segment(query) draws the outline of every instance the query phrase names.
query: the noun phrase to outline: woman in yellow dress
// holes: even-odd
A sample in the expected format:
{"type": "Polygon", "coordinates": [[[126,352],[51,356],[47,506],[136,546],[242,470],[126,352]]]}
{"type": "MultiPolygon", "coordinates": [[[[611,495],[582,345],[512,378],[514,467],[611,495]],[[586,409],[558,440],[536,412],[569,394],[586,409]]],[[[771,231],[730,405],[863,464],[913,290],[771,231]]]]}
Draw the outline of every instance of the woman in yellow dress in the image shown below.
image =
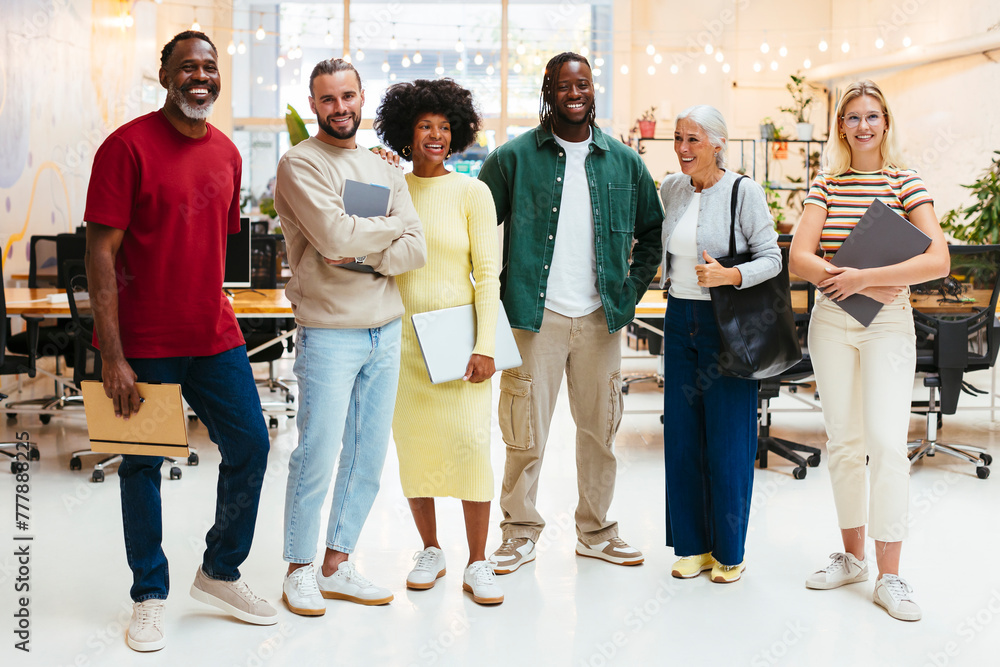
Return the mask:
{"type": "Polygon", "coordinates": [[[393,434],[398,454],[402,487],[425,548],[414,555],[415,564],[406,581],[408,589],[430,589],[446,571],[444,555],[436,537],[435,497],[454,497],[462,500],[470,554],[462,585],[479,604],[498,604],[504,600],[485,552],[494,480],[490,460],[492,386],[488,381],[495,372],[493,353],[499,298],[499,255],[494,204],[489,189],[478,180],[445,169],[446,158],[471,146],[482,123],[470,92],[449,79],[396,84],[388,89],[377,112],[374,127],[385,144],[413,163],[413,172],[405,176],[413,202],[422,222],[428,257],[425,267],[396,277],[405,308],[399,387],[393,422],[393,434]],[[430,382],[411,320],[412,314],[474,303],[477,319],[476,344],[463,379],[435,385],[430,382]]]}

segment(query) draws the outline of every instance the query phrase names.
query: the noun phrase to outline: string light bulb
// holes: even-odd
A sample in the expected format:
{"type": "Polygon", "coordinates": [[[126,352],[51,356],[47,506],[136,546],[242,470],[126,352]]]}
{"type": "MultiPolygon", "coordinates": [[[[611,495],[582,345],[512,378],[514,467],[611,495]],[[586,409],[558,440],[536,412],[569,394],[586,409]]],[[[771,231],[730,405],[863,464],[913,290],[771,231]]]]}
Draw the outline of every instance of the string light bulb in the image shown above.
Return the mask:
{"type": "Polygon", "coordinates": [[[387,74],[390,70],[390,65],[386,59],[382,64],[381,67],[381,71],[387,74]]]}
{"type": "Polygon", "coordinates": [[[731,69],[731,67],[729,63],[723,63],[722,67],[722,71],[725,73],[729,73],[731,69]]]}
{"type": "Polygon", "coordinates": [[[724,60],[724,56],[722,52],[721,51],[717,51],[715,55],[715,60],[721,64],[724,60]]]}
{"type": "Polygon", "coordinates": [[[902,45],[907,48],[911,46],[912,42],[912,41],[909,36],[904,36],[903,40],[902,41],[902,45]]]}
{"type": "Polygon", "coordinates": [[[526,52],[526,48],[524,44],[524,43],[519,41],[519,42],[516,48],[516,52],[518,55],[522,55],[526,52]]]}
{"type": "Polygon", "coordinates": [[[712,55],[714,51],[714,47],[710,44],[706,44],[704,47],[704,51],[706,55],[712,55]]]}
{"type": "Polygon", "coordinates": [[[246,53],[247,47],[244,41],[242,39],[241,41],[237,46],[236,48],[237,54],[242,55],[246,53]]]}
{"type": "Polygon", "coordinates": [[[231,39],[226,50],[227,52],[230,56],[235,55],[236,51],[236,46],[235,44],[231,39]]]}
{"type": "Polygon", "coordinates": [[[580,50],[580,54],[585,57],[588,57],[590,52],[588,47],[585,44],[580,50]]]}
{"type": "Polygon", "coordinates": [[[773,71],[777,71],[778,67],[778,64],[776,60],[773,60],[770,65],[770,69],[773,71]]]}
{"type": "Polygon", "coordinates": [[[255,38],[259,41],[264,40],[266,35],[263,24],[263,12],[260,15],[260,21],[259,26],[255,33],[255,38]]]}
{"type": "Polygon", "coordinates": [[[655,64],[661,64],[663,59],[662,55],[658,53],[654,55],[653,60],[655,64]]]}
{"type": "Polygon", "coordinates": [[[328,46],[333,44],[334,39],[331,30],[330,32],[329,28],[324,39],[324,43],[328,46]]]}
{"type": "Polygon", "coordinates": [[[286,62],[285,58],[281,56],[279,56],[276,61],[276,63],[277,67],[281,68],[285,66],[286,62]]]}
{"type": "Polygon", "coordinates": [[[675,74],[675,75],[679,72],[679,68],[677,64],[672,64],[670,68],[670,70],[671,74],[675,74]]]}
{"type": "Polygon", "coordinates": [[[653,75],[655,75],[656,71],[656,70],[655,66],[651,65],[650,65],[647,70],[648,74],[652,76],[653,75]]]}
{"type": "Polygon", "coordinates": [[[782,57],[786,57],[788,53],[788,50],[786,46],[782,45],[779,49],[779,55],[782,57]]]}
{"type": "Polygon", "coordinates": [[[495,68],[493,63],[492,62],[487,66],[486,71],[487,75],[492,76],[495,72],[495,68]]]}
{"type": "Polygon", "coordinates": [[[419,49],[419,41],[417,44],[417,48],[414,53],[411,61],[415,64],[420,64],[423,59],[422,55],[419,49]]]}
{"type": "Polygon", "coordinates": [[[766,54],[770,51],[770,47],[766,40],[765,39],[760,46],[760,50],[762,54],[766,54]]]}
{"type": "Polygon", "coordinates": [[[361,48],[358,48],[355,54],[354,58],[359,61],[359,62],[364,60],[365,56],[365,54],[361,48]]]}
{"type": "Polygon", "coordinates": [[[826,52],[828,49],[828,44],[825,39],[820,41],[818,45],[818,49],[822,52],[826,52]]]}
{"type": "Polygon", "coordinates": [[[758,72],[759,73],[762,69],[762,64],[758,61],[756,61],[753,66],[753,68],[754,72],[758,72]]]}
{"type": "Polygon", "coordinates": [[[598,67],[603,67],[605,63],[605,61],[603,57],[599,57],[595,58],[595,65],[598,67]]]}
{"type": "Polygon", "coordinates": [[[482,65],[484,61],[483,55],[482,55],[481,51],[477,51],[477,52],[474,57],[474,63],[477,65],[482,65]]]}
{"type": "Polygon", "coordinates": [[[629,71],[628,65],[623,64],[620,68],[620,73],[623,75],[628,75],[629,71]]]}
{"type": "Polygon", "coordinates": [[[522,65],[520,63],[516,63],[513,67],[513,71],[518,74],[521,73],[522,69],[522,65]]]}
{"type": "Polygon", "coordinates": [[[849,43],[846,39],[841,45],[841,49],[843,53],[848,53],[850,50],[850,45],[849,43]]]}
{"type": "Polygon", "coordinates": [[[410,67],[411,63],[411,61],[408,55],[404,54],[403,59],[402,57],[401,63],[402,67],[406,68],[410,67]]]}
{"type": "Polygon", "coordinates": [[[884,40],[880,37],[875,40],[875,48],[878,49],[882,49],[884,46],[884,40]]]}
{"type": "Polygon", "coordinates": [[[465,47],[463,42],[460,37],[459,37],[454,46],[455,51],[460,53],[464,51],[465,47]]]}
{"type": "Polygon", "coordinates": [[[443,64],[441,59],[439,58],[438,62],[435,68],[435,72],[438,76],[442,76],[443,75],[445,70],[444,69],[443,64]]]}
{"type": "Polygon", "coordinates": [[[806,58],[803,62],[803,68],[806,69],[810,69],[812,64],[810,59],[806,58]]]}
{"type": "Polygon", "coordinates": [[[646,48],[646,53],[651,56],[655,54],[656,50],[654,45],[651,43],[649,43],[646,48]]]}
{"type": "Polygon", "coordinates": [[[700,74],[704,74],[707,72],[707,68],[705,64],[703,62],[701,65],[700,63],[698,70],[700,74]]]}
{"type": "Polygon", "coordinates": [[[196,9],[194,12],[194,19],[190,27],[191,31],[201,31],[201,26],[197,19],[196,9]]]}
{"type": "Polygon", "coordinates": [[[460,58],[456,64],[456,69],[460,71],[464,71],[465,69],[465,64],[464,59],[460,58]]]}

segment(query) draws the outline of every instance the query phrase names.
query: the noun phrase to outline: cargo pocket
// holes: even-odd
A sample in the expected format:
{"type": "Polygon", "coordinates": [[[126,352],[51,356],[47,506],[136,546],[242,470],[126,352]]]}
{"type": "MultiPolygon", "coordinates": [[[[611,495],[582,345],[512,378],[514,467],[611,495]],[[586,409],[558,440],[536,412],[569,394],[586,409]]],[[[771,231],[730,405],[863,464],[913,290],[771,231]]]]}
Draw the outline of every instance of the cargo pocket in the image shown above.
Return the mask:
{"type": "Polygon", "coordinates": [[[619,370],[610,375],[609,382],[609,394],[608,417],[606,440],[606,446],[611,447],[620,424],[623,413],[623,400],[621,371],[619,370]]]}
{"type": "Polygon", "coordinates": [[[525,376],[517,375],[509,371],[504,371],[501,376],[500,387],[500,396],[498,410],[498,418],[503,439],[507,446],[514,449],[530,449],[533,445],[533,436],[531,422],[531,379],[525,376]]]}

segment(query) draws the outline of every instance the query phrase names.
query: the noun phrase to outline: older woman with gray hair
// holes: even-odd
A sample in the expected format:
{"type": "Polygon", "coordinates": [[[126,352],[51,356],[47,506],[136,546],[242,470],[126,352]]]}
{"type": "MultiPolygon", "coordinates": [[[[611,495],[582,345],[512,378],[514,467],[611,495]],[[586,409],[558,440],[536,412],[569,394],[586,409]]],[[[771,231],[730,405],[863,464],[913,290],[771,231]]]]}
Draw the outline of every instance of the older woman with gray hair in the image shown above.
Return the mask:
{"type": "Polygon", "coordinates": [[[745,289],[777,275],[781,269],[781,255],[762,187],[726,168],[727,124],[719,111],[711,106],[697,105],[682,111],[677,118],[673,144],[682,172],[666,176],[660,189],[665,211],[663,230],[663,283],[669,280],[669,296],[664,325],[664,449],[666,476],[667,543],[679,558],[672,568],[673,577],[692,578],[709,569],[713,583],[731,583],[739,580],[745,568],[744,554],[757,441],[757,381],[721,375],[718,363],[721,342],[708,288],[727,285],[745,289]],[[751,253],[751,261],[726,269],[715,259],[729,254],[732,188],[737,187],[735,236],[737,253],[751,253]]]}

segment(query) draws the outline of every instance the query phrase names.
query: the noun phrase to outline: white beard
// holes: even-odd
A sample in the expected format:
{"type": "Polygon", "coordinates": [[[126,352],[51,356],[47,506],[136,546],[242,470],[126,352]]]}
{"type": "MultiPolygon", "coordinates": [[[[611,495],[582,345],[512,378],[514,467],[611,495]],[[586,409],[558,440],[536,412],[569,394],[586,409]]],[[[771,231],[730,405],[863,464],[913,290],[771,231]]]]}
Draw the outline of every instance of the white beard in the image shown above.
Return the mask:
{"type": "Polygon", "coordinates": [[[188,103],[180,89],[172,81],[168,87],[168,96],[180,109],[187,118],[194,120],[202,120],[206,119],[211,115],[215,101],[218,97],[218,93],[205,104],[201,106],[193,106],[188,103]]]}

